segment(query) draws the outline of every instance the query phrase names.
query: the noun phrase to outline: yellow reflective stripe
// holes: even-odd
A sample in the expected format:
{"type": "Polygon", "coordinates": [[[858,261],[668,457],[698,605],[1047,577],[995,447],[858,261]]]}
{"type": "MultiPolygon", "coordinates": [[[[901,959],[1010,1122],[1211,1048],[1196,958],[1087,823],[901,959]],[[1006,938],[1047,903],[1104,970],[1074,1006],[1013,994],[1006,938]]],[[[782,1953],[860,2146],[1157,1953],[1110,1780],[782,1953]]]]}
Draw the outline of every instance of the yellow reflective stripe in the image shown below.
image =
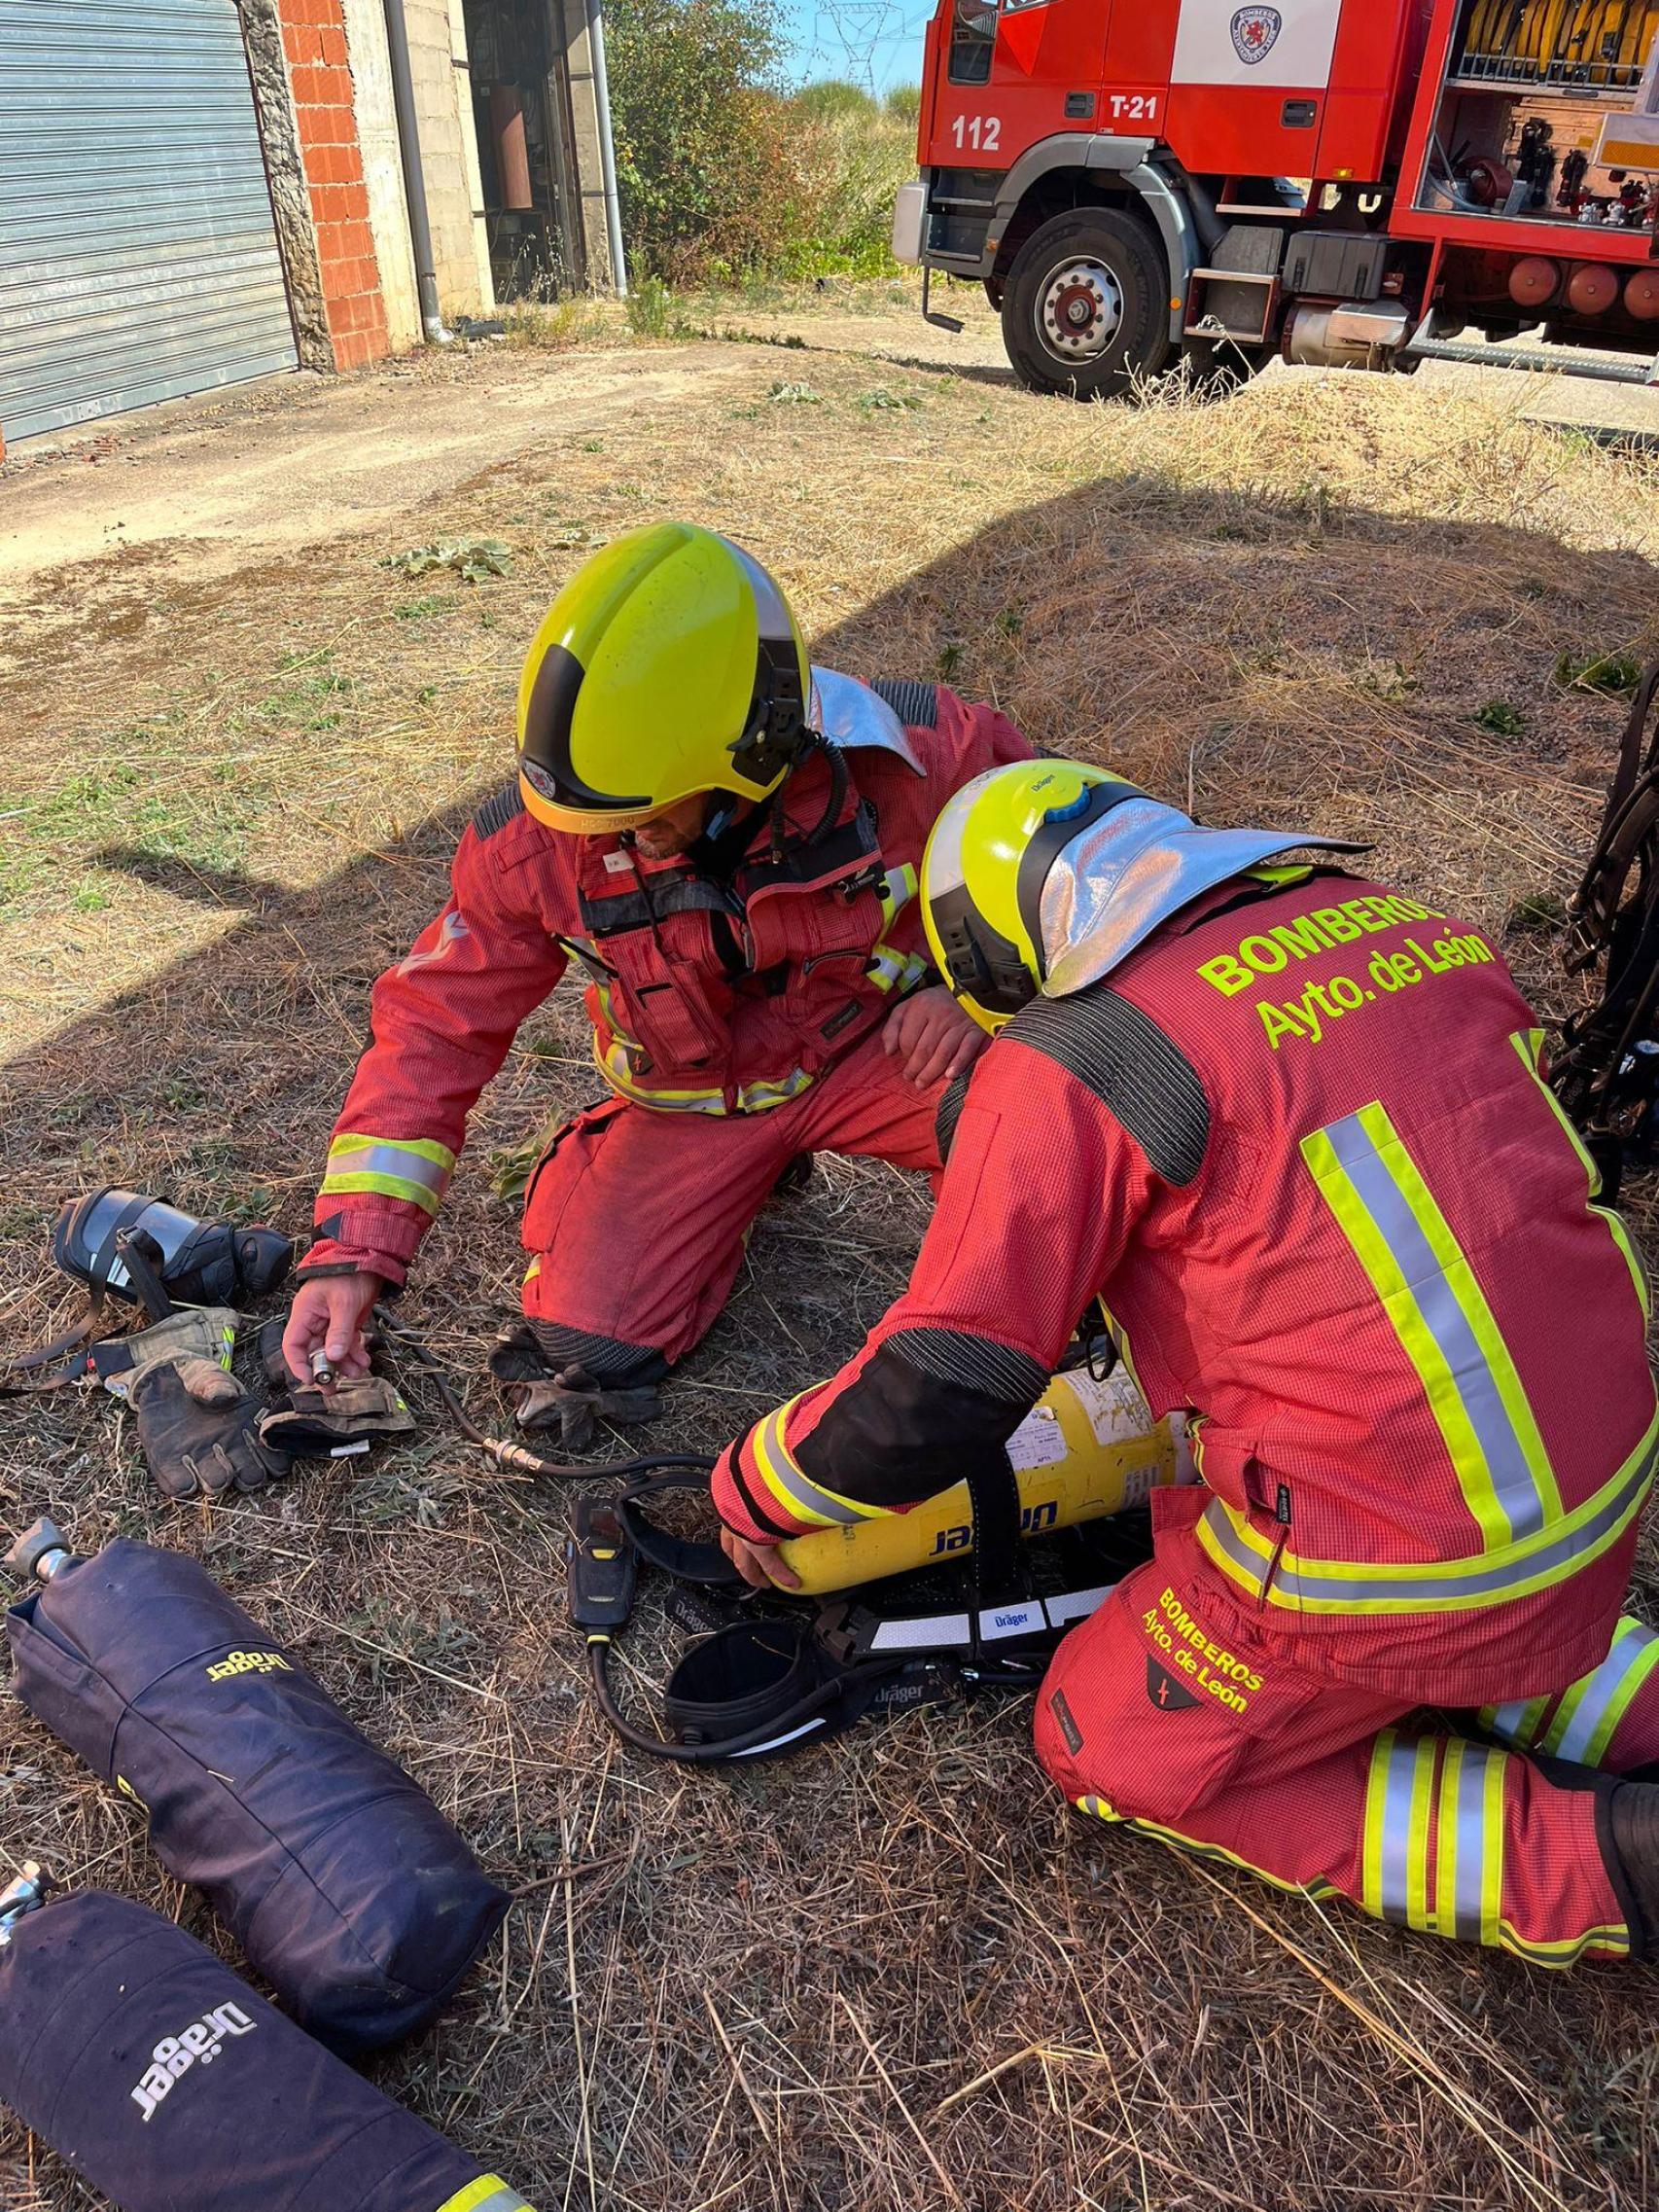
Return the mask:
{"type": "Polygon", "coordinates": [[[1541,1749],[1579,1765],[1599,1767],[1629,1706],[1659,1663],[1659,1638],[1632,1616],[1621,1617],[1605,1659],[1563,1692],[1541,1749]]]}
{"type": "Polygon", "coordinates": [[[886,873],[880,895],[883,932],[890,929],[900,913],[915,897],[919,882],[918,873],[914,865],[906,863],[886,873]]]}
{"type": "Polygon", "coordinates": [[[1374,1103],[1303,1140],[1301,1151],[1328,1207],[1351,1244],[1422,1384],[1468,1510],[1488,1550],[1497,1550],[1561,1516],[1559,1490],[1523,1386],[1474,1272],[1381,1102],[1374,1103]]]}
{"type": "Polygon", "coordinates": [[[759,1112],[792,1101],[809,1088],[814,1079],[803,1069],[795,1069],[787,1077],[775,1082],[758,1082],[740,1086],[738,1093],[739,1108],[747,1112],[759,1112]]]}
{"type": "MultiPolygon", "coordinates": [[[[723,1116],[728,1112],[724,1090],[715,1088],[680,1088],[648,1086],[633,1077],[629,1053],[639,1049],[618,1034],[608,1049],[602,1049],[595,1035],[592,1052],[598,1068],[612,1088],[628,1100],[661,1112],[696,1112],[723,1116]]],[[[753,1113],[763,1112],[797,1098],[810,1085],[814,1078],[801,1068],[777,1081],[756,1082],[739,1087],[734,1111],[753,1113]]]]}
{"type": "Polygon", "coordinates": [[[1481,1728],[1513,1748],[1530,1749],[1535,1744],[1540,1722],[1551,1701],[1547,1694],[1529,1700],[1518,1700],[1481,1708],[1477,1716],[1481,1728]]]}
{"type": "Polygon", "coordinates": [[[1578,1132],[1540,1070],[1544,1034],[1540,1028],[1512,1034],[1511,1041],[1524,1064],[1565,1132],[1586,1173],[1588,1189],[1587,1208],[1605,1224],[1626,1263],[1645,1320],[1650,1318],[1651,1306],[1650,1290],[1645,1270],[1623,1221],[1614,1209],[1595,1203],[1603,1188],[1602,1175],[1578,1132]]]}
{"type": "Polygon", "coordinates": [[[1249,1873],[1284,1892],[1324,1900],[1344,1894],[1324,1876],[1305,1883],[1288,1880],[1216,1843],[1198,1839],[1145,1818],[1120,1814],[1104,1799],[1087,1795],[1075,1801],[1078,1809],[1108,1821],[1134,1828],[1157,1839],[1203,1858],[1219,1861],[1249,1873]]]}
{"type": "Polygon", "coordinates": [[[525,2199],[496,2175],[482,2176],[445,2200],[434,2212],[534,2212],[525,2199]]]}
{"type": "Polygon", "coordinates": [[[456,1154],[437,1140],[392,1137],[367,1132],[340,1132],[331,1143],[321,1192],[326,1195],[371,1193],[413,1203],[430,1214],[437,1214],[456,1161],[456,1154]]]}
{"type": "Polygon", "coordinates": [[[1383,1863],[1390,1776],[1396,1738],[1394,1730],[1383,1730],[1374,1740],[1368,1772],[1362,1834],[1360,1905],[1372,1917],[1383,1918],[1383,1863]]]}
{"type": "MultiPolygon", "coordinates": [[[[1142,1391],[1132,1346],[1126,1332],[1097,1294],[1096,1303],[1109,1337],[1131,1380],[1144,1398],[1146,1393],[1142,1391]]],[[[1191,1424],[1189,1432],[1196,1466],[1202,1474],[1199,1451],[1198,1431],[1204,1416],[1196,1416],[1191,1424]]]]}
{"type": "Polygon", "coordinates": [[[1504,1797],[1508,1756],[1500,1752],[1488,1752],[1484,1777],[1481,1850],[1481,1912],[1479,1941],[1489,1946],[1497,1946],[1501,1915],[1504,1835],[1504,1797]]]}
{"type": "Polygon", "coordinates": [[[1429,1838],[1434,1785],[1437,1747],[1434,1739],[1427,1736],[1416,1740],[1412,1768],[1410,1805],[1406,1836],[1404,1912],[1407,1924],[1419,1930],[1430,1930],[1433,1924],[1428,1893],[1430,1863],[1429,1838]]]}
{"type": "Polygon", "coordinates": [[[601,1074],[617,1092],[633,1102],[665,1111],[694,1111],[720,1114],[725,1111],[724,1093],[717,1089],[679,1090],[668,1088],[646,1088],[633,1080],[627,1056],[631,1046],[618,1034],[609,1049],[603,1049],[596,1033],[593,1040],[593,1056],[601,1074]]]}
{"type": "Polygon", "coordinates": [[[1459,1794],[1466,1746],[1461,1738],[1448,1738],[1443,1748],[1435,1812],[1436,1849],[1435,1900],[1432,1926],[1435,1932],[1450,1936],[1458,1933],[1459,1825],[1458,1816],[1459,1794]]]}
{"type": "Polygon", "coordinates": [[[320,1189],[323,1195],[336,1195],[363,1193],[371,1193],[403,1200],[419,1206],[430,1215],[436,1215],[441,1205],[441,1196],[425,1186],[399,1176],[367,1172],[332,1172],[326,1175],[320,1189]]]}
{"type": "Polygon", "coordinates": [[[1610,1481],[1559,1522],[1499,1552],[1438,1561],[1393,1563],[1318,1560],[1277,1549],[1239,1512],[1214,1497],[1195,1528],[1202,1549],[1226,1576],[1256,1598],[1292,1611],[1340,1614],[1399,1614],[1465,1610],[1505,1602],[1568,1581],[1602,1557],[1639,1515],[1652,1481],[1659,1414],[1657,1410],[1640,1445],[1610,1481]]]}
{"type": "Polygon", "coordinates": [[[1500,1921],[1496,1936],[1497,1945],[1532,1963],[1548,1968],[1566,1968],[1575,1963],[1588,1950],[1615,1957],[1628,1955],[1631,1947],[1629,1929],[1623,1923],[1592,1927],[1576,1937],[1548,1942],[1521,1938],[1507,1921],[1500,1921]]]}
{"type": "Polygon", "coordinates": [[[890,1517],[889,1510],[841,1496],[813,1481],[800,1468],[786,1441],[787,1420],[803,1392],[766,1417],[752,1434],[751,1443],[755,1462],[769,1491],[791,1516],[819,1526],[851,1525],[865,1519],[890,1517]]]}

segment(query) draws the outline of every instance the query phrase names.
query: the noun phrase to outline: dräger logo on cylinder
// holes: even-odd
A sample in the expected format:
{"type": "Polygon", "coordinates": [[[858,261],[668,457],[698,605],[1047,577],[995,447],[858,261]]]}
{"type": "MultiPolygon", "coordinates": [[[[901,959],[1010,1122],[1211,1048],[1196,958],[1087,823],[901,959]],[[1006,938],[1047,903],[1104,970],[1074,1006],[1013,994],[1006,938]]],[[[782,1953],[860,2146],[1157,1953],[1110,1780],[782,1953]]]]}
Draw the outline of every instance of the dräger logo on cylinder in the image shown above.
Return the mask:
{"type": "Polygon", "coordinates": [[[226,2002],[175,2035],[165,2036],[153,2048],[152,2062],[139,2084],[130,2092],[132,2101],[139,2105],[144,2123],[148,2123],[176,2083],[196,2064],[211,2065],[228,2040],[252,2032],[257,2024],[235,2002],[226,2002]]]}
{"type": "Polygon", "coordinates": [[[208,1666],[205,1671],[208,1680],[214,1682],[250,1673],[267,1674],[274,1671],[293,1671],[291,1663],[279,1653],[236,1651],[228,1655],[226,1659],[208,1666]]]}

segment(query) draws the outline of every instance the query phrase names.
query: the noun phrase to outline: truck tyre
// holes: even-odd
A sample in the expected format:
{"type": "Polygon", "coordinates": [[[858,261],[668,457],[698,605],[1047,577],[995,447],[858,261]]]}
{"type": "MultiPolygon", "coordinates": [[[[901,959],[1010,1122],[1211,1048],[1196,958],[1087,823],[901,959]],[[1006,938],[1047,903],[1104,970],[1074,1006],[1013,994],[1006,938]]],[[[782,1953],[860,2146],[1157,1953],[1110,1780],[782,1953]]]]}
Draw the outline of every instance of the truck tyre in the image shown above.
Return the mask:
{"type": "Polygon", "coordinates": [[[1081,399],[1118,397],[1128,392],[1137,378],[1156,374],[1168,360],[1170,278],[1162,247],[1145,226],[1114,208],[1093,207],[1065,212],[1045,222],[1020,246],[1009,268],[1002,305],[1002,324],[1008,359],[1029,389],[1081,399]]]}

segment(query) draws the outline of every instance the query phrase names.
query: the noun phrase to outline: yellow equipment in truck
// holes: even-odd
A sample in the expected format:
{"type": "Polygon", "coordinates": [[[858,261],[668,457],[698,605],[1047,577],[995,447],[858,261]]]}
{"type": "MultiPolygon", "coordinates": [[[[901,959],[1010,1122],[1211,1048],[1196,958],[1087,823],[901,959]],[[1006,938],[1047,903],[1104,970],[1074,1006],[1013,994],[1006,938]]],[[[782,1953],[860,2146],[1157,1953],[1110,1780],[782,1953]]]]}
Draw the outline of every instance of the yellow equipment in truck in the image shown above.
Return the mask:
{"type": "MultiPolygon", "coordinates": [[[[1102,1379],[1081,1370],[1058,1374],[1007,1445],[1019,1488],[1021,1533],[1029,1538],[1114,1514],[1143,1503],[1154,1487],[1197,1481],[1182,1416],[1154,1423],[1133,1379],[1121,1366],[1102,1379]]],[[[902,1513],[822,1529],[780,1545],[780,1556],[799,1579],[803,1595],[828,1593],[966,1557],[973,1549],[969,1487],[964,1481],[902,1513]]]]}

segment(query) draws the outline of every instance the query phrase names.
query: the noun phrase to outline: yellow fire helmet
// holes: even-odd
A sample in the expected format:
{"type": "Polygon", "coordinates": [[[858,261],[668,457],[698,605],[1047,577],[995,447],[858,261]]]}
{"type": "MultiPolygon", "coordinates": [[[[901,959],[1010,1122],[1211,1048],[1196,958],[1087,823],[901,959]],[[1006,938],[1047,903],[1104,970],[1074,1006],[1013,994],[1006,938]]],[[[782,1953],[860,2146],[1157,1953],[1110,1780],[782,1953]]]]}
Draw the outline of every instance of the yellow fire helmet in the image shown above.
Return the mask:
{"type": "Polygon", "coordinates": [[[1144,797],[1137,786],[1093,766],[1041,758],[986,771],[954,793],[935,822],[923,858],[922,882],[924,925],[935,959],[957,998],[981,1027],[993,1033],[1040,992],[1047,977],[1040,910],[1044,882],[1059,852],[1094,821],[1124,802],[1144,797]]]}
{"type": "Polygon", "coordinates": [[[629,532],[594,555],[556,596],[526,657],[518,692],[518,763],[522,798],[531,815],[551,827],[582,834],[624,831],[689,795],[714,791],[756,802],[774,792],[810,742],[806,719],[811,681],[802,635],[782,591],[764,568],[731,541],[705,528],[668,521],[629,532]]]}

